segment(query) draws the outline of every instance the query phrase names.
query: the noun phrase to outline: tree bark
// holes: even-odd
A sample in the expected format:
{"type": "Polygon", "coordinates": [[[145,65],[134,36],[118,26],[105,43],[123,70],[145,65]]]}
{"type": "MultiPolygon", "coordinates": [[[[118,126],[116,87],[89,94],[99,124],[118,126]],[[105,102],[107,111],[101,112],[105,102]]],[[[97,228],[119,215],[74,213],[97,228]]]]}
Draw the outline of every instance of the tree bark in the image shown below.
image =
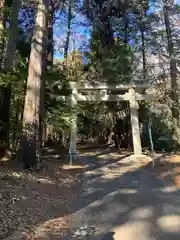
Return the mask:
{"type": "Polygon", "coordinates": [[[141,10],[140,17],[139,21],[140,19],[140,30],[141,36],[142,52],[143,68],[143,73],[142,84],[145,83],[147,76],[146,78],[147,72],[146,57],[146,47],[145,38],[146,22],[145,24],[146,16],[146,9],[144,5],[142,5],[141,10]]]}
{"type": "MultiPolygon", "coordinates": [[[[10,26],[8,32],[8,38],[4,55],[4,60],[2,64],[2,70],[6,73],[12,70],[13,63],[15,54],[17,40],[18,30],[18,16],[20,4],[20,0],[14,0],[12,4],[11,13],[10,26]]],[[[6,86],[1,87],[2,102],[0,110],[0,120],[3,124],[3,128],[0,132],[0,139],[2,143],[3,141],[3,146],[4,148],[8,148],[9,144],[9,119],[10,111],[11,91],[11,82],[9,81],[6,85],[6,86]]]]}
{"type": "MultiPolygon", "coordinates": [[[[1,85],[0,92],[0,128],[0,153],[2,156],[5,152],[5,142],[7,138],[6,129],[6,119],[4,119],[8,116],[6,114],[4,117],[3,112],[4,111],[6,111],[6,104],[5,106],[6,101],[4,101],[4,97],[5,93],[6,92],[2,91],[6,89],[2,86],[1,85]]],[[[4,47],[4,42],[5,44],[3,33],[4,35],[4,7],[5,3],[4,0],[0,0],[0,69],[1,67],[3,57],[4,47]]]]}
{"type": "Polygon", "coordinates": [[[128,29],[129,25],[128,13],[127,12],[125,8],[123,15],[124,21],[124,43],[127,44],[129,39],[128,29]]]}
{"type": "Polygon", "coordinates": [[[40,115],[41,93],[41,89],[43,80],[44,62],[44,58],[46,53],[47,43],[47,6],[45,0],[39,0],[37,3],[37,13],[36,17],[32,43],[31,46],[31,50],[29,62],[27,85],[23,118],[23,129],[21,141],[21,153],[20,155],[26,169],[34,166],[39,168],[40,160],[40,115]]]}
{"type": "Polygon", "coordinates": [[[164,19],[166,30],[168,46],[169,62],[170,66],[171,84],[171,91],[172,107],[171,112],[172,110],[172,140],[174,143],[173,139],[179,140],[180,137],[178,132],[179,118],[179,109],[178,96],[177,89],[178,91],[177,78],[177,64],[174,52],[174,50],[172,38],[172,32],[170,24],[169,15],[169,9],[168,2],[166,1],[164,1],[164,19]]]}
{"type": "MultiPolygon", "coordinates": [[[[52,67],[53,63],[54,46],[53,37],[53,23],[54,19],[55,5],[53,1],[50,1],[49,3],[48,10],[47,29],[48,40],[47,45],[47,50],[46,55],[44,58],[44,71],[48,71],[48,66],[52,67]]],[[[40,107],[40,146],[42,147],[44,144],[45,140],[44,136],[46,131],[46,125],[45,121],[46,121],[45,117],[44,106],[45,86],[45,80],[43,81],[41,81],[41,93],[40,100],[41,98],[40,107]]]]}
{"type": "Polygon", "coordinates": [[[4,35],[3,37],[4,33],[4,27],[5,29],[4,22],[4,7],[5,3],[4,0],[0,0],[0,67],[2,63],[3,53],[5,40],[4,42],[4,35]]]}
{"type": "Polygon", "coordinates": [[[16,106],[15,121],[15,128],[13,134],[12,144],[12,148],[15,150],[17,148],[18,142],[18,137],[20,122],[20,110],[21,102],[18,96],[15,100],[14,98],[14,102],[16,102],[16,106]]]}
{"type": "Polygon", "coordinates": [[[146,66],[146,48],[145,43],[144,30],[142,30],[141,33],[142,49],[142,53],[143,61],[143,78],[142,83],[145,83],[146,79],[146,73],[147,73],[146,69],[147,71],[146,66]]]}
{"type": "Polygon", "coordinates": [[[53,42],[53,27],[54,15],[55,7],[52,2],[52,0],[49,5],[48,20],[48,38],[47,55],[47,65],[48,65],[52,66],[53,62],[54,45],[53,42]]]}
{"type": "Polygon", "coordinates": [[[15,55],[16,46],[18,35],[18,17],[20,5],[20,0],[13,0],[11,12],[11,18],[9,31],[8,35],[8,39],[5,51],[5,55],[4,59],[3,68],[6,72],[7,71],[11,70],[15,55]]]}
{"type": "Polygon", "coordinates": [[[69,46],[71,31],[71,24],[73,16],[72,15],[72,11],[71,2],[68,9],[68,20],[67,27],[66,38],[64,52],[64,57],[66,65],[67,67],[67,59],[69,46]]]}

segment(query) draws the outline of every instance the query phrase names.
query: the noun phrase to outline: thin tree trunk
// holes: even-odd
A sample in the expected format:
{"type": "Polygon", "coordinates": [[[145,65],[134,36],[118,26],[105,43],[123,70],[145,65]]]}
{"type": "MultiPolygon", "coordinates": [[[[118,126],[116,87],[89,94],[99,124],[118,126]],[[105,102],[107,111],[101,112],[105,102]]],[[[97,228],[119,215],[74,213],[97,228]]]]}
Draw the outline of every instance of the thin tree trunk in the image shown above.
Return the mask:
{"type": "Polygon", "coordinates": [[[3,56],[4,45],[5,43],[4,38],[3,34],[4,36],[4,28],[5,30],[4,21],[4,9],[5,5],[4,7],[5,3],[4,0],[0,0],[0,65],[1,67],[3,56]]]}
{"type": "Polygon", "coordinates": [[[23,166],[27,168],[35,166],[39,168],[40,158],[39,153],[40,155],[40,117],[41,91],[42,83],[43,79],[42,79],[44,68],[44,59],[46,51],[47,45],[47,8],[45,0],[39,0],[37,4],[37,12],[33,37],[29,62],[27,85],[23,118],[23,131],[21,141],[21,159],[25,165],[23,166]]]}
{"type": "Polygon", "coordinates": [[[142,51],[143,67],[143,76],[142,83],[145,83],[147,76],[146,78],[147,72],[146,57],[146,50],[145,35],[145,28],[146,30],[145,22],[146,12],[143,6],[142,5],[140,20],[140,29],[141,37],[142,51]]]}
{"type": "Polygon", "coordinates": [[[142,48],[142,52],[143,64],[143,78],[142,82],[145,83],[146,79],[147,70],[146,72],[147,68],[146,70],[146,47],[145,43],[144,30],[142,30],[141,33],[142,48]]]}
{"type": "MultiPolygon", "coordinates": [[[[146,50],[146,41],[145,37],[146,23],[145,24],[146,16],[146,11],[143,4],[141,11],[140,20],[140,28],[141,40],[142,48],[141,46],[142,60],[143,64],[142,75],[142,79],[141,83],[143,84],[147,82],[147,67],[146,50]]],[[[140,105],[141,110],[141,114],[140,119],[142,122],[147,119],[147,110],[146,106],[145,101],[142,101],[140,105]]],[[[144,95],[145,93],[145,88],[143,91],[144,95]]],[[[143,135],[143,133],[142,132],[141,139],[143,135]]]]}
{"type": "Polygon", "coordinates": [[[129,39],[128,29],[129,23],[128,15],[125,9],[123,16],[124,14],[124,43],[127,44],[129,39]]]}
{"type": "Polygon", "coordinates": [[[172,110],[171,108],[173,121],[172,130],[172,139],[175,139],[173,138],[179,139],[178,129],[179,121],[179,107],[177,89],[178,91],[177,80],[177,64],[176,59],[174,55],[174,51],[172,37],[170,22],[169,17],[169,9],[167,1],[165,1],[164,8],[164,19],[166,30],[168,45],[169,62],[170,66],[171,84],[171,90],[172,106],[172,110]]]}
{"type": "Polygon", "coordinates": [[[67,58],[68,54],[69,46],[71,31],[71,24],[73,16],[72,15],[72,8],[71,3],[72,5],[71,1],[68,9],[68,22],[67,27],[66,38],[64,52],[64,57],[66,65],[67,67],[67,58]]]}
{"type": "Polygon", "coordinates": [[[48,65],[52,66],[53,62],[54,45],[53,42],[53,28],[54,12],[54,7],[52,1],[49,6],[49,10],[48,25],[48,39],[47,54],[47,62],[48,60],[47,65],[48,65]]]}

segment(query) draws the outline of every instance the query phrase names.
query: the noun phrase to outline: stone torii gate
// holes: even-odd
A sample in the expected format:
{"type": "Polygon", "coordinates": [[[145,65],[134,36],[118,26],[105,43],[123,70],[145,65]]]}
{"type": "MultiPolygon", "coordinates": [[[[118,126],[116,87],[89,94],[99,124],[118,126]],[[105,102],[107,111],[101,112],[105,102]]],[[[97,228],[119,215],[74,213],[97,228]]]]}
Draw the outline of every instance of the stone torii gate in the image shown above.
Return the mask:
{"type": "MultiPolygon", "coordinates": [[[[76,107],[79,102],[106,102],[129,101],[130,105],[131,124],[132,128],[133,147],[134,153],[134,158],[143,156],[142,151],[139,124],[138,110],[139,106],[138,101],[145,100],[151,100],[153,96],[149,94],[145,94],[137,93],[150,87],[150,84],[128,84],[124,85],[118,84],[108,85],[110,84],[92,83],[82,83],[70,82],[71,91],[72,89],[70,99],[72,107],[76,107]],[[109,89],[111,91],[115,90],[118,91],[124,91],[124,94],[108,94],[109,89]],[[93,94],[87,94],[89,92],[93,92],[93,94]],[[85,93],[86,91],[86,94],[82,94],[85,93]]],[[[71,123],[71,134],[69,151],[70,157],[70,163],[72,163],[72,159],[77,157],[77,150],[76,146],[77,134],[77,115],[74,114],[71,123]]]]}

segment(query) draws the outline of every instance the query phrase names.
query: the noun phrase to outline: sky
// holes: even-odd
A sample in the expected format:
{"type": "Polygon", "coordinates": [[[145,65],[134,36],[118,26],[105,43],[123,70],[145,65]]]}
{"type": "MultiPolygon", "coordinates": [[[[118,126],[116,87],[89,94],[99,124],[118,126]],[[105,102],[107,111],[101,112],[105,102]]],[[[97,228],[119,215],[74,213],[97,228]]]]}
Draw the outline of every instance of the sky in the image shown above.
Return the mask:
{"type": "MultiPolygon", "coordinates": [[[[81,14],[76,13],[74,18],[72,22],[73,22],[71,28],[71,35],[69,48],[69,52],[71,52],[78,49],[81,51],[88,51],[88,45],[90,38],[90,27],[87,26],[87,21],[86,17],[81,14]]],[[[54,45],[55,47],[54,58],[59,60],[63,60],[63,55],[64,45],[66,38],[67,19],[67,15],[63,14],[62,13],[60,19],[57,19],[54,25],[54,45]]],[[[151,7],[149,11],[150,13],[157,11],[159,9],[151,7]]],[[[176,4],[180,5],[180,0],[175,0],[176,4]]]]}
{"type": "MultiPolygon", "coordinates": [[[[74,50],[80,49],[82,51],[86,51],[90,37],[90,27],[88,27],[88,23],[87,22],[86,17],[79,14],[76,14],[76,15],[72,22],[71,29],[71,35],[70,39],[69,52],[71,52],[74,50]]],[[[65,19],[68,17],[62,14],[61,19],[56,21],[54,25],[54,39],[55,49],[58,51],[55,51],[54,56],[55,59],[59,59],[62,60],[63,58],[63,54],[66,37],[67,20],[65,19]]]]}

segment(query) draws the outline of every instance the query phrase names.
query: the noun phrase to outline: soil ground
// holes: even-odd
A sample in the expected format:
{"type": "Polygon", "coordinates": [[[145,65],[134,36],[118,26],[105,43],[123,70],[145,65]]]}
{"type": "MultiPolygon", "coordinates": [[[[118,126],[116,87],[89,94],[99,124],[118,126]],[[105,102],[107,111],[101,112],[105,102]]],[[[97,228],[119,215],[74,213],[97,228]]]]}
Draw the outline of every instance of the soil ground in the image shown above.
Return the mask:
{"type": "Polygon", "coordinates": [[[151,162],[142,162],[132,163],[129,159],[126,152],[117,153],[114,149],[104,148],[85,148],[80,148],[81,159],[69,167],[67,161],[59,156],[59,150],[54,152],[54,149],[46,149],[42,170],[36,173],[20,171],[17,167],[17,163],[4,162],[0,168],[0,239],[5,240],[20,239],[31,240],[41,240],[45,239],[60,240],[76,239],[87,240],[151,240],[155,239],[176,240],[180,239],[180,199],[179,184],[180,154],[166,155],[159,155],[155,161],[154,169],[151,162]]]}
{"type": "Polygon", "coordinates": [[[63,238],[69,230],[69,220],[65,216],[72,213],[74,204],[81,190],[81,180],[83,165],[78,163],[73,165],[72,167],[69,167],[68,162],[59,153],[59,149],[55,149],[47,148],[45,151],[41,170],[37,172],[24,171],[20,170],[18,161],[1,161],[0,170],[0,239],[7,240],[15,239],[19,240],[24,239],[30,240],[31,239],[39,239],[37,230],[40,225],[46,236],[40,239],[47,239],[47,236],[55,233],[60,235],[59,239],[63,238]]]}

